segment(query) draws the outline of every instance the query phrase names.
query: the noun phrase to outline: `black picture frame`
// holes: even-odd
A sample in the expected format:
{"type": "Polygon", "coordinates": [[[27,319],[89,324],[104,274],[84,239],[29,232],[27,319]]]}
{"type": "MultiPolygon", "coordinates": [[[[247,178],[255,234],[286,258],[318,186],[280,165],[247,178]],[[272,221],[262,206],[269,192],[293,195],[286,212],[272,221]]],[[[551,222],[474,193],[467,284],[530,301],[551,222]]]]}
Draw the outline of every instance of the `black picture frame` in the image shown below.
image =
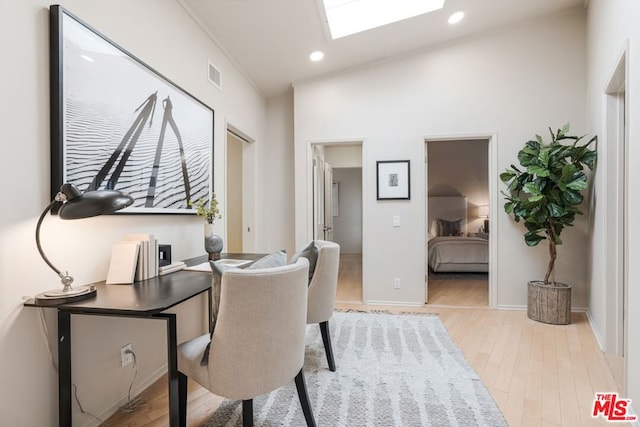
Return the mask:
{"type": "Polygon", "coordinates": [[[410,160],[384,160],[376,162],[376,194],[377,200],[410,200],[410,160]]]}
{"type": "Polygon", "coordinates": [[[54,4],[50,8],[51,158],[51,191],[53,199],[64,182],[74,183],[82,192],[103,189],[117,189],[134,197],[133,205],[119,212],[128,213],[173,213],[196,214],[189,204],[202,198],[208,201],[213,190],[214,111],[139,59],[62,7],[54,4]]]}

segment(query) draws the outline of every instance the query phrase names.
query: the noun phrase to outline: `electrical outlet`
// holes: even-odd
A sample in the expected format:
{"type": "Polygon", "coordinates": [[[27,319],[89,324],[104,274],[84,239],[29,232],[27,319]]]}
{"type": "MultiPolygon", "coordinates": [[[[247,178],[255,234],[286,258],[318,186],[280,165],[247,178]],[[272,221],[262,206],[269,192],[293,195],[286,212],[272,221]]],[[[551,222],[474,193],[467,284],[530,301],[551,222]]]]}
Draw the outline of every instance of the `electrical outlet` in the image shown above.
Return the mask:
{"type": "Polygon", "coordinates": [[[123,368],[133,362],[134,358],[132,352],[132,345],[129,343],[121,348],[121,362],[123,368]],[[132,353],[130,353],[126,351],[130,351],[132,353]]]}
{"type": "Polygon", "coordinates": [[[394,286],[393,284],[394,289],[400,289],[400,278],[395,278],[394,281],[394,286]]]}

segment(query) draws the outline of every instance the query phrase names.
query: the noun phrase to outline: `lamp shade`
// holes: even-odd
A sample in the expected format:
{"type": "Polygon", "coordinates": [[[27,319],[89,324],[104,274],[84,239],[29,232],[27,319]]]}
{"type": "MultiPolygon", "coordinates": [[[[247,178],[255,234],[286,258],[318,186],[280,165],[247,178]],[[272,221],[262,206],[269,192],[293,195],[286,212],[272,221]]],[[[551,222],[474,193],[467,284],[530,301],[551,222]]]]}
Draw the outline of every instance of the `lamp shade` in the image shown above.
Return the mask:
{"type": "Polygon", "coordinates": [[[61,219],[78,219],[113,213],[130,205],[133,203],[133,199],[129,196],[119,191],[113,190],[100,190],[81,193],[75,185],[66,183],[62,186],[60,190],[66,197],[66,202],[60,206],[58,213],[61,219]]]}

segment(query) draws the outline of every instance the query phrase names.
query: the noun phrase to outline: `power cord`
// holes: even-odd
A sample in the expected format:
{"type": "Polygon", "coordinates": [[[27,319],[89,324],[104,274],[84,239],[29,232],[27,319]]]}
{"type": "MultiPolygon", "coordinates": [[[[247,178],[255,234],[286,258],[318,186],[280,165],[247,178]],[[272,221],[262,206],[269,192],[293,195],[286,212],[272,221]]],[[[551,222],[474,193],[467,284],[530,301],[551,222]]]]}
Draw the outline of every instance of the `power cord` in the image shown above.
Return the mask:
{"type": "Polygon", "coordinates": [[[119,413],[131,413],[139,408],[147,405],[147,402],[142,398],[140,396],[132,400],[131,397],[131,391],[136,378],[138,373],[137,366],[137,358],[135,353],[131,350],[127,349],[124,354],[131,354],[133,358],[133,365],[134,371],[133,375],[128,391],[128,402],[124,405],[119,408],[119,413]]]}
{"type": "MultiPolygon", "coordinates": [[[[55,362],[55,357],[54,359],[53,353],[49,344],[49,333],[45,318],[44,317],[44,309],[40,308],[39,311],[42,329],[41,331],[44,335],[46,346],[50,356],[50,360],[53,367],[56,372],[59,372],[58,366],[55,362]]],[[[79,399],[77,391],[77,387],[75,383],[72,383],[74,398],[82,414],[87,415],[93,418],[99,422],[99,426],[105,425],[105,423],[102,419],[91,413],[87,411],[85,411],[79,399]]],[[[135,355],[134,358],[135,361],[135,355]]]]}

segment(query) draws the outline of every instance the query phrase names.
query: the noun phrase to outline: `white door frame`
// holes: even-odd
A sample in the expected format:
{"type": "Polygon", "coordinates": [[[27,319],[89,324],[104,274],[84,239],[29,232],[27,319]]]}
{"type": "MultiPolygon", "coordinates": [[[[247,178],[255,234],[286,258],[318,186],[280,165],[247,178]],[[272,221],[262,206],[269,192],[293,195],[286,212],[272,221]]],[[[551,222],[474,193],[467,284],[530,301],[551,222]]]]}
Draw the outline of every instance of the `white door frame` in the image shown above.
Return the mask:
{"type": "MultiPolygon", "coordinates": [[[[498,201],[498,173],[497,171],[498,137],[496,132],[480,132],[476,133],[428,135],[423,137],[423,157],[426,163],[427,155],[427,143],[437,141],[462,140],[488,140],[488,166],[489,210],[491,217],[491,224],[489,236],[489,299],[488,304],[490,308],[496,308],[498,304],[497,274],[498,270],[498,235],[499,231],[498,220],[500,217],[498,214],[500,207],[498,201]]],[[[428,191],[427,183],[428,171],[425,166],[425,195],[424,218],[425,226],[427,231],[429,226],[426,222],[428,217],[428,199],[427,195],[428,191]]],[[[427,248],[427,233],[425,232],[423,237],[424,239],[424,247],[427,248]]],[[[425,273],[428,272],[427,258],[425,255],[425,273]]],[[[428,283],[427,273],[424,280],[428,283]]]]}
{"type": "Polygon", "coordinates": [[[362,227],[363,231],[362,236],[362,295],[363,301],[367,301],[366,275],[367,273],[366,264],[367,238],[364,232],[367,228],[368,221],[368,217],[366,209],[364,209],[367,192],[364,187],[364,183],[366,183],[367,168],[365,167],[366,151],[367,144],[365,138],[345,138],[335,139],[330,139],[306,140],[306,161],[307,167],[306,180],[307,194],[306,203],[306,228],[305,226],[306,238],[302,241],[308,241],[312,239],[314,234],[313,230],[315,226],[314,221],[314,210],[313,201],[314,195],[313,182],[314,166],[313,168],[314,146],[328,146],[357,145],[361,145],[362,167],[362,181],[363,185],[362,194],[362,227]]]}
{"type": "MultiPolygon", "coordinates": [[[[243,189],[242,236],[243,252],[256,252],[256,236],[254,224],[256,217],[255,191],[256,187],[256,174],[257,162],[255,150],[255,140],[227,121],[225,121],[224,142],[224,153],[221,154],[224,164],[224,177],[223,188],[226,188],[227,172],[228,168],[227,161],[227,133],[230,132],[240,139],[248,143],[243,148],[242,158],[243,166],[243,189]]],[[[227,211],[227,195],[225,190],[222,200],[224,213],[223,220],[225,223],[225,239],[226,237],[226,222],[225,218],[230,214],[227,211]]]]}
{"type": "MultiPolygon", "coordinates": [[[[605,214],[605,310],[606,314],[605,339],[605,351],[618,356],[627,355],[628,335],[627,315],[628,311],[628,269],[629,265],[627,232],[629,220],[628,201],[628,190],[629,186],[628,173],[629,168],[627,152],[629,147],[628,134],[628,104],[625,99],[628,88],[628,43],[627,41],[604,92],[604,121],[605,137],[602,163],[605,170],[604,196],[605,214]]],[[[625,373],[627,362],[625,357],[624,367],[625,373]]]]}

